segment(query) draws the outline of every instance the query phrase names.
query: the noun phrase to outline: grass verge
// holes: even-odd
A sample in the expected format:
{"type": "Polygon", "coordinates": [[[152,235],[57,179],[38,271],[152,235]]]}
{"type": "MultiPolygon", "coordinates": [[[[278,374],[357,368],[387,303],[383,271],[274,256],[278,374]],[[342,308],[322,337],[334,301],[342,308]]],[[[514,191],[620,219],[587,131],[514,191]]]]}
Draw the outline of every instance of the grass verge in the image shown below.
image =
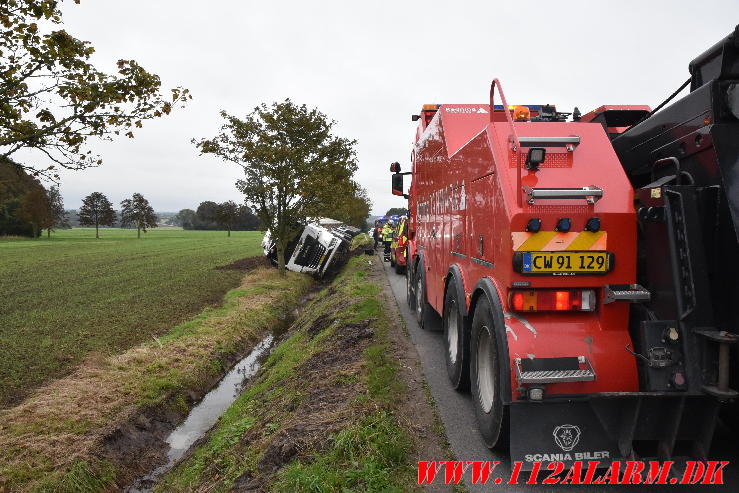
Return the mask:
{"type": "Polygon", "coordinates": [[[143,452],[157,444],[153,435],[176,422],[187,410],[190,404],[207,390],[224,372],[227,366],[252,347],[270,331],[284,325],[287,312],[308,290],[313,281],[308,276],[290,273],[283,278],[272,268],[259,268],[244,276],[240,287],[227,293],[222,306],[206,310],[195,318],[173,328],[162,336],[139,345],[119,355],[89,360],[71,375],[48,384],[18,406],[0,411],[0,491],[95,491],[112,488],[119,482],[131,480],[130,475],[150,466],[143,452]]]}

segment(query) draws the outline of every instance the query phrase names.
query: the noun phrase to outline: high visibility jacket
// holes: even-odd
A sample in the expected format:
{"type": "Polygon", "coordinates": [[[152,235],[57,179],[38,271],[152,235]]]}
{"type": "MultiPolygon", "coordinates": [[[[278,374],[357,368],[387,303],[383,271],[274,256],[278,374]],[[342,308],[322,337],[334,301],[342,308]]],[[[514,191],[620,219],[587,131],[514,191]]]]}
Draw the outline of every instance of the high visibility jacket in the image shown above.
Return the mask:
{"type": "Polygon", "coordinates": [[[393,230],[389,225],[385,225],[383,228],[382,233],[382,237],[383,241],[391,241],[392,239],[393,230]]]}

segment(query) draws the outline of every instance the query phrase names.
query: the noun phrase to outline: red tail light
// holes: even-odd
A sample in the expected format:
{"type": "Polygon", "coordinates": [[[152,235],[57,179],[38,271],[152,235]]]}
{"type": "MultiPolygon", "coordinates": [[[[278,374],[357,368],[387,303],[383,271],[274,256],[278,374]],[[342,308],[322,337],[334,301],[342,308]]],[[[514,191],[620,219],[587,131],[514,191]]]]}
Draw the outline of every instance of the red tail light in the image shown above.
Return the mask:
{"type": "Polygon", "coordinates": [[[512,292],[511,297],[511,303],[513,310],[518,311],[524,311],[524,294],[521,292],[512,292]]]}
{"type": "Polygon", "coordinates": [[[510,294],[510,302],[511,308],[515,311],[525,312],[538,311],[594,311],[596,303],[595,295],[595,291],[590,289],[562,289],[558,290],[550,289],[544,289],[540,290],[512,290],[510,294]]]}

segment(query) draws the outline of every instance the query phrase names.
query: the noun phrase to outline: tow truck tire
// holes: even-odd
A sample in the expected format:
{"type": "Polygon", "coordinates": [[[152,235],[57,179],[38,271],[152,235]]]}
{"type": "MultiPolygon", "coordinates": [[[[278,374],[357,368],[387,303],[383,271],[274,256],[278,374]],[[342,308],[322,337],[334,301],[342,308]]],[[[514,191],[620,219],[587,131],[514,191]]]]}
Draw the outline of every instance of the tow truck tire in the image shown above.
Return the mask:
{"type": "Polygon", "coordinates": [[[414,314],[417,322],[420,328],[426,330],[425,324],[428,313],[431,309],[431,308],[426,300],[426,291],[425,266],[422,258],[418,263],[415,272],[414,280],[415,306],[414,314]]]}
{"type": "Polygon", "coordinates": [[[401,265],[396,262],[395,265],[395,270],[396,274],[401,275],[405,273],[406,267],[401,265]]]}
{"type": "Polygon", "coordinates": [[[464,317],[460,313],[455,286],[449,285],[446,291],[443,312],[443,328],[446,364],[448,376],[453,388],[460,391],[468,390],[470,382],[469,374],[469,334],[465,329],[464,317]]]}
{"type": "Polygon", "coordinates": [[[412,269],[408,268],[405,273],[406,277],[406,290],[407,302],[408,306],[413,314],[415,311],[415,294],[413,290],[414,280],[413,276],[414,272],[412,269]]]}
{"type": "Polygon", "coordinates": [[[508,448],[510,431],[509,427],[508,406],[504,405],[502,400],[499,364],[501,352],[496,341],[494,321],[492,310],[487,298],[483,295],[475,309],[472,325],[470,347],[470,375],[473,404],[480,432],[486,445],[491,449],[503,450],[508,448]]]}

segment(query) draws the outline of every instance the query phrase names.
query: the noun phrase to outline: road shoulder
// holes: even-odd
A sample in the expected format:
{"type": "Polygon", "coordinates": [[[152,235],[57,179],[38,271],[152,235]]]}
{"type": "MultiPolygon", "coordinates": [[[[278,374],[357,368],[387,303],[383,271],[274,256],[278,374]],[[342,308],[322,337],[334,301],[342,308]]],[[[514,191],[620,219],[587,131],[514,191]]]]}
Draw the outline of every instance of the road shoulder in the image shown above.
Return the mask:
{"type": "MultiPolygon", "coordinates": [[[[388,316],[394,321],[390,336],[393,341],[393,357],[398,361],[400,370],[399,374],[407,387],[408,398],[399,407],[399,414],[406,423],[406,427],[412,430],[417,452],[416,461],[441,461],[454,460],[454,454],[449,444],[444,425],[438,414],[435,401],[424,376],[421,360],[415,345],[411,339],[407,326],[400,312],[400,308],[382,264],[381,256],[377,256],[373,261],[379,268],[375,270],[381,273],[382,294],[388,316]]],[[[448,491],[450,487],[439,482],[425,486],[425,491],[448,491]]],[[[465,490],[459,486],[458,490],[465,490]]]]}

